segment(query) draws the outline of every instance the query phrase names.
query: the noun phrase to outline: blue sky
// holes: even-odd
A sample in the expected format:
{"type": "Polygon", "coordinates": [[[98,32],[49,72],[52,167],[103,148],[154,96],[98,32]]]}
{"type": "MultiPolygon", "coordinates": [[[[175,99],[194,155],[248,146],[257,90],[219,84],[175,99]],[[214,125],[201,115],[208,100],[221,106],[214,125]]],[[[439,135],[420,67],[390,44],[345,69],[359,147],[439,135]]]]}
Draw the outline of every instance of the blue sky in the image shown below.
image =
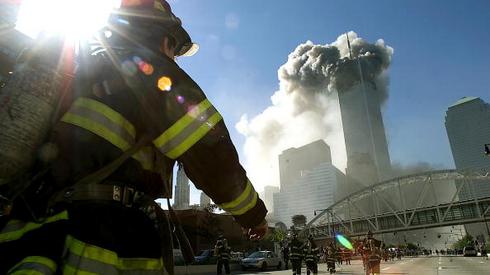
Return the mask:
{"type": "MultiPolygon", "coordinates": [[[[394,48],[393,60],[388,72],[390,76],[390,94],[383,113],[392,161],[407,165],[419,162],[427,162],[439,167],[454,167],[449,145],[444,126],[444,118],[447,107],[460,98],[468,95],[480,97],[490,103],[490,91],[488,84],[490,77],[490,1],[388,1],[355,1],[351,0],[321,1],[196,0],[169,0],[175,13],[181,18],[192,37],[202,47],[196,56],[189,58],[181,58],[177,61],[200,85],[224,117],[242,159],[244,137],[235,130],[235,126],[244,112],[253,117],[271,105],[270,96],[279,89],[277,71],[297,45],[309,40],[316,44],[331,44],[340,34],[351,30],[367,41],[373,42],[381,38],[388,45],[394,48]]],[[[196,191],[191,200],[196,201],[196,191]]]]}

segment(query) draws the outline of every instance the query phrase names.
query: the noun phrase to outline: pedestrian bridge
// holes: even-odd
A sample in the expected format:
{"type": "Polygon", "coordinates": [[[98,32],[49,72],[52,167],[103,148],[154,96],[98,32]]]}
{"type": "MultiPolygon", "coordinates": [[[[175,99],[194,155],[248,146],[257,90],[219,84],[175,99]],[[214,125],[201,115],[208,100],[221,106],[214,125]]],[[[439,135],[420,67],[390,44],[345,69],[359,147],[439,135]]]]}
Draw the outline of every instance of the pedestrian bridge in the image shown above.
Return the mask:
{"type": "Polygon", "coordinates": [[[490,218],[490,197],[480,196],[477,192],[483,184],[490,184],[490,175],[464,171],[450,170],[439,170],[392,179],[365,188],[342,199],[328,208],[324,209],[309,222],[303,230],[303,234],[308,233],[320,238],[340,233],[350,236],[358,236],[365,235],[369,230],[375,234],[414,230],[481,222],[487,222],[490,218]],[[461,201],[460,197],[471,198],[461,201]]]}

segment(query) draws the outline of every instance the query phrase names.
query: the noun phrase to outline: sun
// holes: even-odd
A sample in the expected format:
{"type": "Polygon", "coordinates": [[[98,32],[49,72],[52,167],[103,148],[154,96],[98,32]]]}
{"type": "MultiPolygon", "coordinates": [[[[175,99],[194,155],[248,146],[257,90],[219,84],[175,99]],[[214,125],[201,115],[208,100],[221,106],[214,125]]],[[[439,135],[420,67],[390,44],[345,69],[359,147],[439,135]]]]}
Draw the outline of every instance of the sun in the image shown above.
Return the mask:
{"type": "Polygon", "coordinates": [[[78,40],[86,39],[91,37],[93,33],[105,26],[112,10],[120,6],[120,0],[45,0],[41,1],[37,0],[23,0],[21,4],[16,25],[16,29],[32,38],[36,38],[42,33],[45,35],[62,35],[69,39],[78,40]]]}

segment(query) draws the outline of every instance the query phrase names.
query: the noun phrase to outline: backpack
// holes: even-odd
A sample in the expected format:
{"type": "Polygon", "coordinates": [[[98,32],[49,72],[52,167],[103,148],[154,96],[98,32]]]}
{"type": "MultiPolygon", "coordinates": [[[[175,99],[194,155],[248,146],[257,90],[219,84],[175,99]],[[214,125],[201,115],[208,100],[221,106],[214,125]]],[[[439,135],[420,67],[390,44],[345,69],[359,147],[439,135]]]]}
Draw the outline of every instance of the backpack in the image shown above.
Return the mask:
{"type": "Polygon", "coordinates": [[[0,218],[9,214],[12,206],[12,201],[24,191],[41,171],[36,166],[42,167],[55,157],[55,150],[48,142],[51,130],[55,122],[59,119],[60,111],[70,97],[70,90],[75,71],[74,54],[73,47],[68,46],[61,37],[39,38],[29,47],[23,50],[16,59],[14,70],[0,91],[0,218]],[[34,165],[41,162],[43,165],[34,165]]]}

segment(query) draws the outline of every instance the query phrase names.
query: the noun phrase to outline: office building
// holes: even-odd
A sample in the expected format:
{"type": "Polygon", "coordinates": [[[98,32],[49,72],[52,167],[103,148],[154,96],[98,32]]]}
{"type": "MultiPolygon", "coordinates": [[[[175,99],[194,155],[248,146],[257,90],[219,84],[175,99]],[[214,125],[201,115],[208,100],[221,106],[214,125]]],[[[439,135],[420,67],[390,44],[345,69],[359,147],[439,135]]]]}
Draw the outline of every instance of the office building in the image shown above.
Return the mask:
{"type": "Polygon", "coordinates": [[[347,159],[346,175],[356,181],[365,186],[387,179],[391,176],[391,166],[387,143],[378,93],[374,84],[370,82],[368,83],[360,84],[338,92],[339,102],[345,142],[347,159]]]}
{"type": "MultiPolygon", "coordinates": [[[[446,113],[445,124],[448,137],[456,169],[461,170],[473,171],[481,173],[485,173],[490,172],[490,157],[484,154],[484,145],[490,143],[490,105],[479,98],[475,97],[464,97],[449,107],[446,113]]],[[[490,182],[471,182],[463,186],[459,195],[459,200],[467,200],[480,197],[490,197],[490,182]]],[[[465,226],[466,230],[473,236],[483,235],[488,237],[488,225],[484,224],[472,224],[465,226]]],[[[461,182],[456,183],[461,185],[461,182]]]]}
{"type": "Polygon", "coordinates": [[[211,204],[211,200],[209,196],[208,196],[203,192],[201,192],[200,199],[200,207],[203,208],[204,208],[211,204]]]}
{"type": "Polygon", "coordinates": [[[187,209],[189,208],[190,198],[190,189],[189,180],[182,166],[183,165],[179,165],[176,178],[175,192],[174,207],[177,209],[187,209]]]}
{"type": "Polygon", "coordinates": [[[289,227],[292,225],[291,217],[298,214],[305,215],[308,221],[313,219],[315,211],[327,208],[335,202],[335,194],[337,185],[342,184],[344,180],[344,174],[330,163],[322,163],[308,170],[304,170],[302,174],[295,183],[284,190],[283,189],[278,193],[273,194],[274,215],[275,219],[284,223],[289,227]]]}
{"type": "Polygon", "coordinates": [[[316,141],[298,148],[291,148],[284,151],[279,155],[280,185],[281,189],[287,188],[297,181],[300,178],[302,171],[310,169],[320,163],[331,163],[331,154],[329,146],[322,140],[318,140],[316,141]]]}

